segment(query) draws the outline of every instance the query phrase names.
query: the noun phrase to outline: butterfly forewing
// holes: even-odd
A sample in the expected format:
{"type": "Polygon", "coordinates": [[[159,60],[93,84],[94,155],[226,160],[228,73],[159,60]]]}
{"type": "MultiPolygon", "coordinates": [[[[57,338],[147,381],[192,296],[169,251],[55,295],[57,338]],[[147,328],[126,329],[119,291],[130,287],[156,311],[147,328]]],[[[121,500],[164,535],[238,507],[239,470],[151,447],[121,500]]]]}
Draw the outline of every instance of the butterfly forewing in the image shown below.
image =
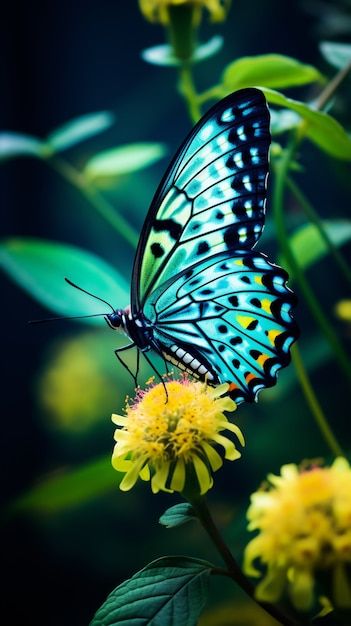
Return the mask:
{"type": "Polygon", "coordinates": [[[182,145],[167,171],[154,198],[142,232],[134,265],[132,296],[132,317],[144,316],[152,329],[149,347],[180,368],[211,384],[228,381],[233,398],[238,402],[254,400],[260,389],[275,384],[277,372],[289,362],[289,348],[299,333],[291,314],[296,299],[286,285],[287,275],[282,269],[270,263],[264,255],[252,252],[264,226],[269,147],[270,143],[269,114],[263,94],[258,89],[244,89],[229,96],[213,107],[196,126],[182,145]]]}
{"type": "MultiPolygon", "coordinates": [[[[264,255],[244,251],[233,255],[223,254],[196,264],[192,269],[184,272],[155,290],[146,304],[145,313],[154,319],[155,329],[154,335],[164,353],[174,355],[176,348],[192,355],[192,345],[196,348],[197,358],[195,375],[199,373],[199,366],[211,364],[210,370],[219,381],[230,383],[232,394],[238,403],[242,401],[252,401],[261,388],[272,386],[275,382],[278,370],[289,362],[289,347],[297,336],[297,327],[290,314],[296,299],[286,285],[287,274],[280,268],[270,263],[264,255]],[[203,355],[202,361],[198,354],[203,355]]],[[[207,375],[199,375],[204,380],[207,375]]]]}
{"type": "Polygon", "coordinates": [[[135,314],[143,307],[149,295],[171,277],[212,255],[239,249],[251,249],[261,234],[264,223],[266,188],[268,168],[268,153],[270,141],[269,126],[269,114],[263,94],[255,89],[244,89],[229,96],[217,104],[195,127],[181,147],[166,173],[152,203],[140,240],[133,273],[132,310],[135,314]]]}

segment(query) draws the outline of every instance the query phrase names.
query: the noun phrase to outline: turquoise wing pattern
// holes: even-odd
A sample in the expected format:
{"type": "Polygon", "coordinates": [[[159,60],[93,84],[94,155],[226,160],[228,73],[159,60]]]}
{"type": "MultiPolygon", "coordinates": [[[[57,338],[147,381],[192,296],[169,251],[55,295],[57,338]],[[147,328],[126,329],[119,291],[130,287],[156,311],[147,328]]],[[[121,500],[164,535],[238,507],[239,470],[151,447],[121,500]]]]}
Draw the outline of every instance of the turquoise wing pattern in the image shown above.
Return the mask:
{"type": "Polygon", "coordinates": [[[194,376],[211,384],[229,382],[232,397],[238,402],[253,401],[261,389],[274,384],[280,368],[288,364],[290,359],[289,348],[299,333],[291,314],[296,298],[286,284],[288,276],[285,271],[269,262],[265,255],[251,251],[261,234],[264,225],[270,137],[269,128],[269,113],[263,93],[256,89],[244,89],[230,95],[212,108],[193,129],[178,151],[161,182],[150,208],[141,236],[134,264],[131,303],[133,317],[142,313],[153,328],[152,348],[166,359],[194,376]]]}
{"type": "Polygon", "coordinates": [[[180,148],[165,174],[155,195],[141,235],[134,265],[132,297],[132,310],[135,314],[143,307],[148,295],[162,283],[179,272],[208,257],[228,250],[251,249],[261,234],[264,223],[270,137],[269,128],[269,113],[263,93],[256,89],[242,89],[222,100],[209,111],[194,128],[180,148]]]}
{"type": "MultiPolygon", "coordinates": [[[[271,264],[263,254],[248,252],[234,254],[224,253],[201,262],[159,287],[146,302],[145,315],[154,320],[154,337],[164,355],[172,355],[172,362],[176,363],[175,357],[179,349],[195,357],[208,372],[207,376],[212,376],[214,382],[229,382],[232,396],[237,403],[254,400],[259,390],[275,384],[278,370],[289,362],[289,348],[298,335],[297,326],[290,315],[296,299],[286,285],[287,273],[276,265],[271,264]]],[[[178,368],[185,369],[183,360],[178,358],[178,368]]]]}

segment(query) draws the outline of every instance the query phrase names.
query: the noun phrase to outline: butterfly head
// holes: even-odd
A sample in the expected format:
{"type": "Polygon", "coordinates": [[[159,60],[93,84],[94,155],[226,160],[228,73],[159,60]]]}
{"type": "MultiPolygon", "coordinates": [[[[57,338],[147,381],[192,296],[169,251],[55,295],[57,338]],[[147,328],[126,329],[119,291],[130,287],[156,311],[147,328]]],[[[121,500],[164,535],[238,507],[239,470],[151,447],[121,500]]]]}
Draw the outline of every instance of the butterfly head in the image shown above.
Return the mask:
{"type": "Polygon", "coordinates": [[[126,318],[126,311],[122,309],[118,309],[107,315],[106,314],[105,319],[107,323],[112,329],[117,330],[120,328],[125,328],[126,318]]]}

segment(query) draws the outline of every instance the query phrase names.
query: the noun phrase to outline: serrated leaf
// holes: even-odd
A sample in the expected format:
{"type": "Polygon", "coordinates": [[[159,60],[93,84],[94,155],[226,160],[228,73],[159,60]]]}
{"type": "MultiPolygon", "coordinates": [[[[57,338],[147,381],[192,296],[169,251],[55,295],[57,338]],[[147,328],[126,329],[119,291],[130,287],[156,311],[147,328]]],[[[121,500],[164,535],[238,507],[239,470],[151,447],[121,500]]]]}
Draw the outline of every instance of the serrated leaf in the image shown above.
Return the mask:
{"type": "MultiPolygon", "coordinates": [[[[165,44],[161,44],[145,49],[141,53],[142,60],[154,65],[168,67],[177,67],[182,65],[182,61],[175,56],[172,46],[165,44]]],[[[197,63],[207,59],[215,55],[223,46],[223,37],[215,34],[208,42],[197,45],[197,46],[190,60],[193,63],[197,63]]]]}
{"type": "Polygon", "coordinates": [[[72,147],[81,142],[91,138],[104,131],[113,125],[115,121],[114,115],[108,111],[101,111],[82,115],[67,122],[55,129],[48,135],[47,140],[50,145],[55,152],[60,152],[72,147]]]}
{"type": "MultiPolygon", "coordinates": [[[[17,238],[3,242],[0,246],[0,262],[3,269],[15,282],[43,305],[58,315],[84,315],[108,312],[108,306],[69,286],[64,280],[66,276],[83,288],[112,303],[114,307],[125,306],[129,300],[128,286],[123,276],[100,257],[76,247],[45,240],[35,239],[17,238]]],[[[101,324],[101,318],[90,318],[80,321],[92,324],[101,324]]]]}
{"type": "Polygon", "coordinates": [[[142,570],[116,588],[108,597],[106,601],[94,616],[90,626],[113,626],[129,624],[147,626],[196,626],[198,618],[206,602],[208,590],[208,579],[213,566],[209,563],[198,559],[182,557],[163,557],[149,564],[142,570]]]}
{"type": "MultiPolygon", "coordinates": [[[[316,226],[310,223],[303,226],[290,236],[289,244],[298,263],[302,268],[306,269],[328,254],[328,247],[316,226]]],[[[323,227],[332,243],[338,247],[351,240],[351,220],[342,219],[338,220],[326,220],[322,221],[323,227]]],[[[281,260],[283,266],[285,261],[281,260]]]]}
{"type": "Polygon", "coordinates": [[[332,65],[338,69],[342,69],[351,62],[351,45],[349,44],[324,41],[320,45],[320,50],[325,59],[332,65]]]}
{"type": "Polygon", "coordinates": [[[92,157],[86,164],[83,172],[85,176],[96,183],[101,179],[114,178],[120,175],[146,168],[165,156],[166,152],[165,145],[158,143],[151,143],[145,142],[141,143],[128,144],[104,151],[92,157]]]}
{"type": "Polygon", "coordinates": [[[275,104],[292,110],[299,114],[307,123],[304,129],[304,134],[326,152],[332,156],[340,159],[351,160],[351,139],[340,124],[332,117],[326,113],[315,110],[310,106],[304,103],[292,99],[279,92],[263,87],[259,87],[264,93],[269,103],[275,104]]]}
{"type": "Polygon", "coordinates": [[[159,519],[160,524],[168,528],[175,527],[181,525],[197,518],[191,505],[187,503],[181,503],[168,508],[165,512],[159,519]]]}
{"type": "Polygon", "coordinates": [[[224,71],[222,78],[223,85],[226,91],[233,90],[258,85],[269,87],[285,88],[324,80],[320,72],[312,66],[300,62],[293,58],[287,56],[276,54],[268,54],[256,56],[243,57],[229,64],[224,71]]]}
{"type": "Polygon", "coordinates": [[[8,131],[0,133],[0,160],[4,160],[12,158],[24,156],[42,158],[46,156],[48,152],[48,148],[46,144],[35,137],[29,135],[8,131]]]}

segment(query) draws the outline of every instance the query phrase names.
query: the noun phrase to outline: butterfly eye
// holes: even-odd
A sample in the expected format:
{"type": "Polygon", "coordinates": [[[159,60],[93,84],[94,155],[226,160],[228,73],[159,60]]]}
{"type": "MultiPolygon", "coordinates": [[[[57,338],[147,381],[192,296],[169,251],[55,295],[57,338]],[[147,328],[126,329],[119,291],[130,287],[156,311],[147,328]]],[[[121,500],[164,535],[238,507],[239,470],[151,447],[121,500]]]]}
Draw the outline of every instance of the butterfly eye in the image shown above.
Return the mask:
{"type": "Polygon", "coordinates": [[[121,315],[119,311],[115,311],[111,314],[106,314],[105,319],[108,325],[113,329],[119,329],[122,324],[122,319],[121,315]]]}

